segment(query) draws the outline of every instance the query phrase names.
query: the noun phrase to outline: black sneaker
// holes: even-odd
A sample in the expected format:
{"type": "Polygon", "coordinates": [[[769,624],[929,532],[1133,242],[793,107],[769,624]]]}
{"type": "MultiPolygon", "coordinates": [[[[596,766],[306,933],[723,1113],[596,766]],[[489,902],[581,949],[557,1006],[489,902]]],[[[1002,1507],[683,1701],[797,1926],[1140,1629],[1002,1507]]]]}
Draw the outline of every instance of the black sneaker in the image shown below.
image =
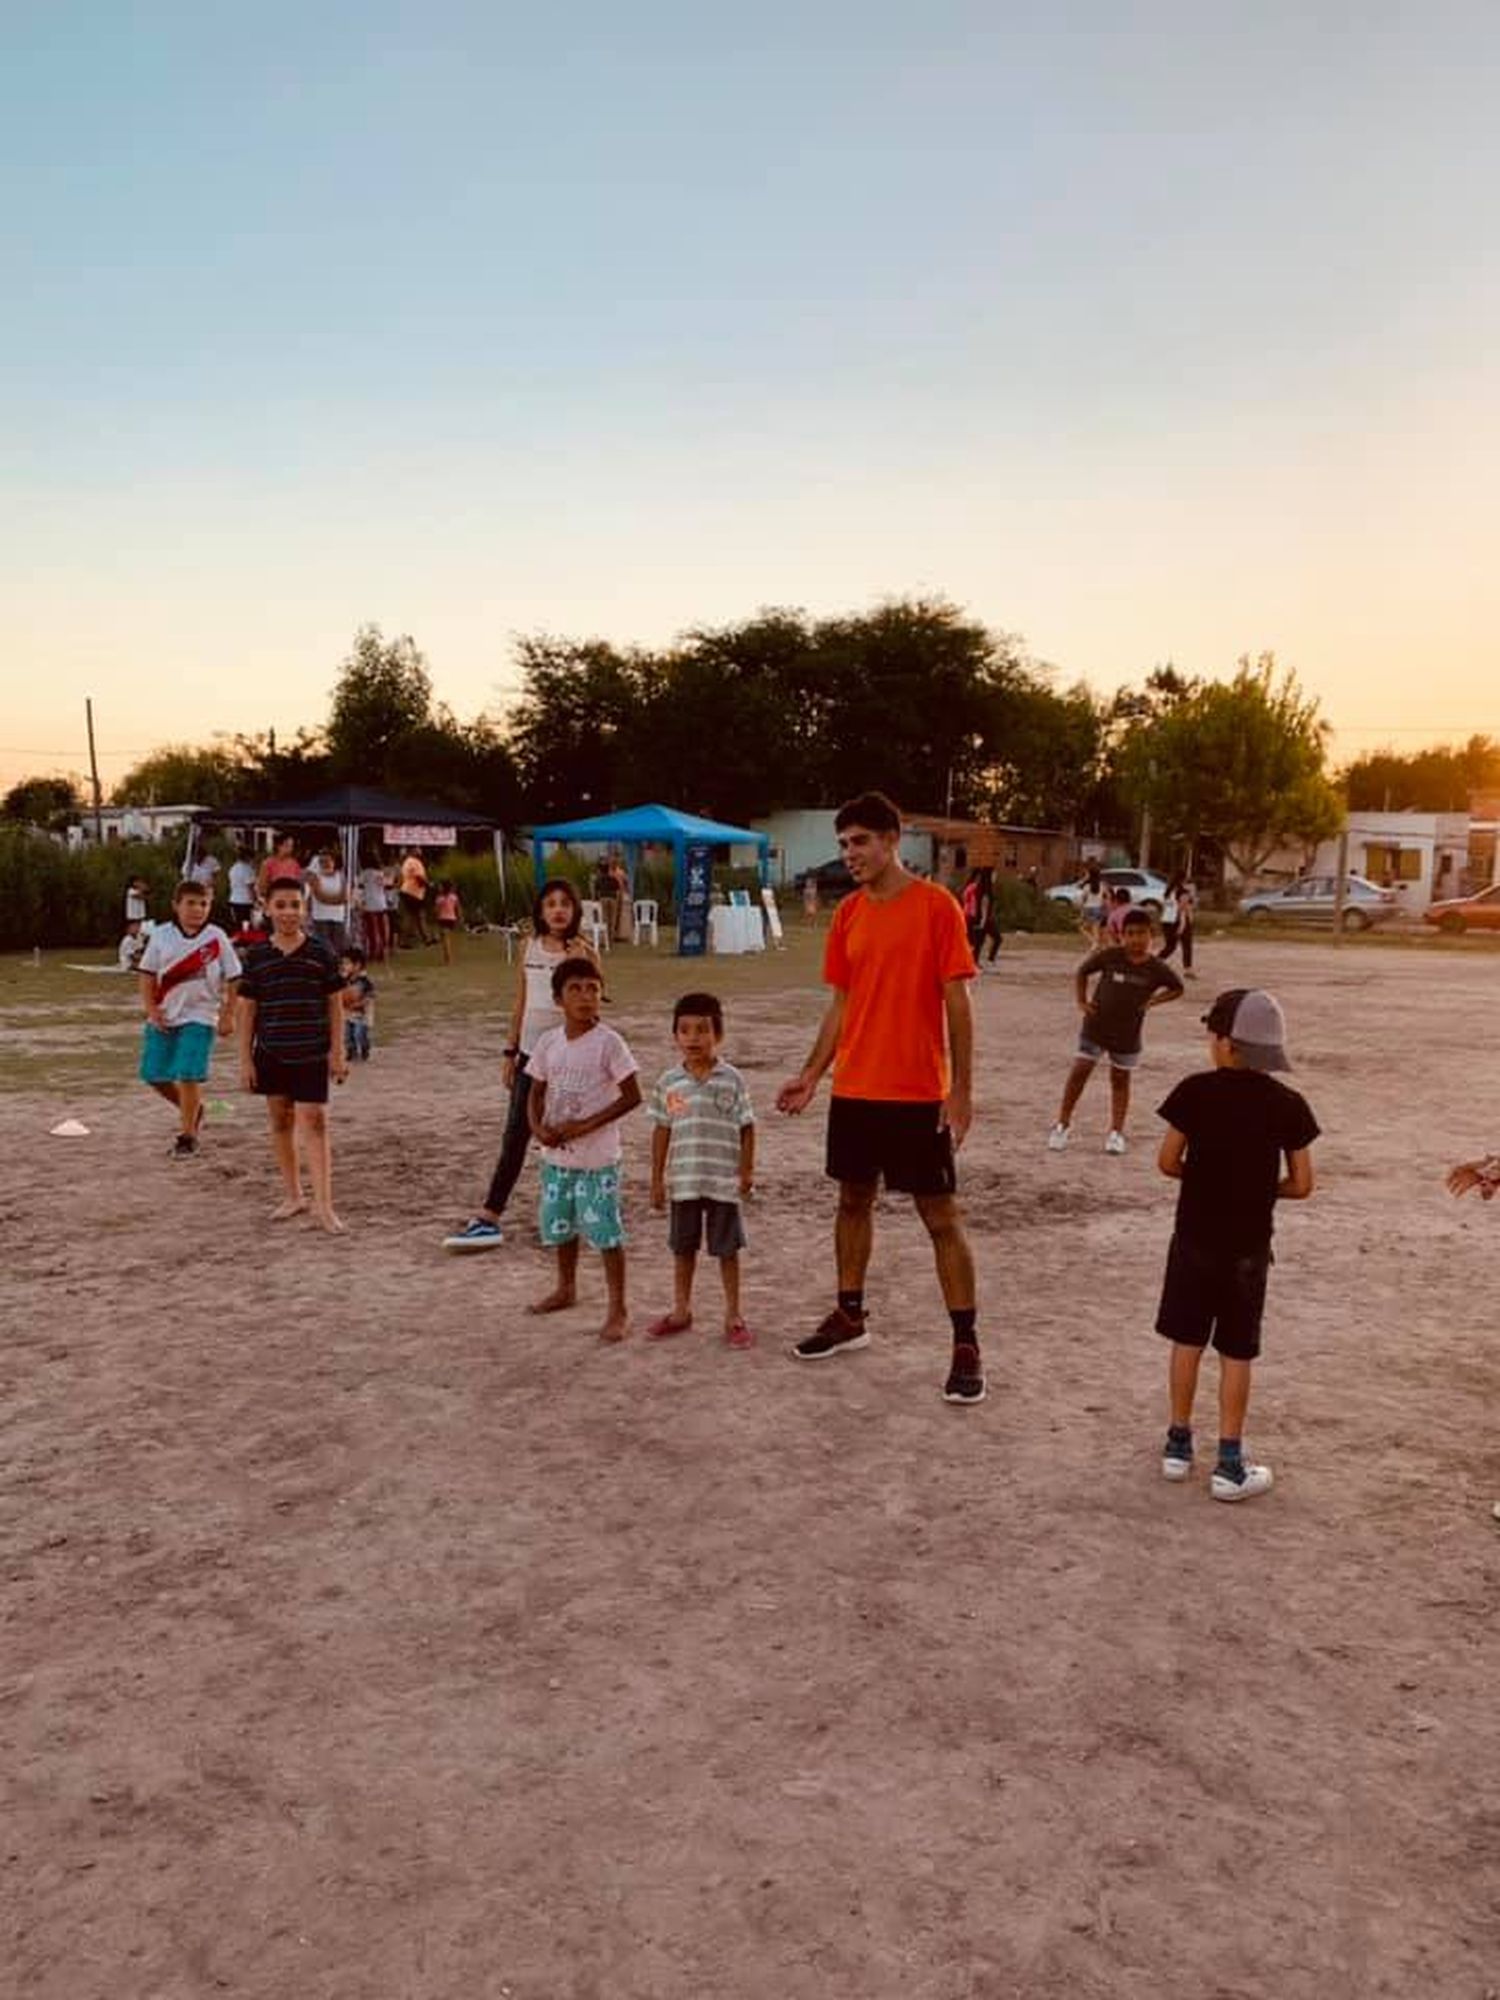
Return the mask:
{"type": "Polygon", "coordinates": [[[197,1138],[193,1134],[179,1133],[175,1140],[171,1157],[175,1159],[191,1158],[197,1154],[199,1149],[197,1138]]]}
{"type": "Polygon", "coordinates": [[[848,1314],[840,1307],[835,1307],[813,1334],[796,1343],[791,1351],[795,1359],[821,1359],[862,1349],[870,1344],[865,1317],[848,1314]]]}
{"type": "Polygon", "coordinates": [[[957,1404],[975,1404],[985,1399],[987,1388],[978,1347],[968,1343],[958,1343],[953,1347],[952,1366],[943,1390],[944,1401],[957,1404]]]}

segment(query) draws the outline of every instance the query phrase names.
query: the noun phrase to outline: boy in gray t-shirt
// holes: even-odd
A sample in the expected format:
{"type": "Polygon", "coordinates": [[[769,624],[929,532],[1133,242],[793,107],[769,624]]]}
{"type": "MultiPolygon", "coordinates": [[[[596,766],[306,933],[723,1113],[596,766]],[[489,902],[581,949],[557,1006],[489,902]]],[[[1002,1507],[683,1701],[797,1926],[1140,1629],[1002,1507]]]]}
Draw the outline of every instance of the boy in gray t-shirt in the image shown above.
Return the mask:
{"type": "Polygon", "coordinates": [[[1175,971],[1151,952],[1151,920],[1144,909],[1131,908],[1123,918],[1120,943],[1096,950],[1076,969],[1075,992],[1082,1019],[1075,1059],[1067,1077],[1058,1117],[1047,1138],[1048,1149],[1059,1153],[1069,1145],[1072,1114],[1100,1058],[1107,1055],[1110,1071],[1111,1121],[1104,1150],[1111,1155],[1126,1152],[1124,1130],[1130,1099],[1130,1077],[1141,1056],[1143,1015],[1153,1007],[1181,997],[1185,987],[1175,971]]]}

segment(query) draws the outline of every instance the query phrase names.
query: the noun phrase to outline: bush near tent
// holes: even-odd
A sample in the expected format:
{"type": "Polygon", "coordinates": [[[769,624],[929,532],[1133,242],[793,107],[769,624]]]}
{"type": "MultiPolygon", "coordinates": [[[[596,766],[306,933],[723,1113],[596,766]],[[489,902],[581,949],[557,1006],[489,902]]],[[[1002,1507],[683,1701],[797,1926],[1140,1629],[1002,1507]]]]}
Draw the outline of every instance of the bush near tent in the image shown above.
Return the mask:
{"type": "Polygon", "coordinates": [[[73,849],[21,828],[0,828],[0,950],[114,947],[124,931],[125,885],[137,874],[148,882],[148,911],[154,918],[168,917],[180,861],[178,843],[115,843],[73,849]]]}

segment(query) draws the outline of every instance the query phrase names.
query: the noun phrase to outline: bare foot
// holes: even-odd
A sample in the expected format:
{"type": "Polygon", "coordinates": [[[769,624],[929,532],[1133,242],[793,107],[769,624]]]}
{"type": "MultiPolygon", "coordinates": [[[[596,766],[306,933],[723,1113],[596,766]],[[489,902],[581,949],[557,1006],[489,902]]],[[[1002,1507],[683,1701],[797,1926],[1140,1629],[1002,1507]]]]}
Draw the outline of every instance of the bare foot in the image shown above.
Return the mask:
{"type": "Polygon", "coordinates": [[[331,1208],[313,1210],[314,1221],[326,1232],[332,1234],[346,1233],[346,1226],[331,1208]]]}
{"type": "Polygon", "coordinates": [[[282,1221],[308,1211],[308,1202],[299,1196],[297,1199],[288,1198],[278,1205],[271,1213],[271,1220],[282,1221]]]}
{"type": "Polygon", "coordinates": [[[627,1338],[629,1330],[628,1316],[621,1314],[611,1315],[606,1321],[600,1331],[600,1340],[610,1344],[622,1342],[627,1338]]]}
{"type": "Polygon", "coordinates": [[[526,1311],[534,1315],[545,1314],[569,1309],[576,1304],[576,1294],[570,1290],[557,1289],[527,1306],[526,1311]]]}

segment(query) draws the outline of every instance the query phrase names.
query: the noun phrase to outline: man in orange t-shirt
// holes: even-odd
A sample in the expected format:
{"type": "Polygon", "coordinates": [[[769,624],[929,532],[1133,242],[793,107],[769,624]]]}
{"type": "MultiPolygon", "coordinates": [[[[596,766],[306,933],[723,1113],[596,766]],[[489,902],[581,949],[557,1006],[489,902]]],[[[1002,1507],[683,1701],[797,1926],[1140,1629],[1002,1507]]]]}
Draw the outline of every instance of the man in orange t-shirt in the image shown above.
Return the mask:
{"type": "Polygon", "coordinates": [[[863,1286],[873,1241],[873,1208],[882,1178],[889,1190],[911,1194],[934,1245],[939,1281],[953,1326],[953,1359],[943,1396],[956,1404],[982,1401],[986,1391],[977,1337],[973,1261],[957,1210],[955,1156],[972,1122],[972,1031],[969,983],[977,971],[958,902],[944,889],[915,877],[900,863],[900,813],[883,793],[869,792],[843,806],[834,820],[841,853],[857,886],[836,911],[825,954],[824,980],[834,991],[806,1065],[777,1095],[778,1109],[796,1115],[813,1101],[821,1075],[833,1065],[833,1086],[827,1140],[827,1173],[840,1184],[835,1239],[838,1273],[837,1304],[818,1328],[792,1349],[798,1359],[824,1359],[868,1346],[863,1286]]]}

